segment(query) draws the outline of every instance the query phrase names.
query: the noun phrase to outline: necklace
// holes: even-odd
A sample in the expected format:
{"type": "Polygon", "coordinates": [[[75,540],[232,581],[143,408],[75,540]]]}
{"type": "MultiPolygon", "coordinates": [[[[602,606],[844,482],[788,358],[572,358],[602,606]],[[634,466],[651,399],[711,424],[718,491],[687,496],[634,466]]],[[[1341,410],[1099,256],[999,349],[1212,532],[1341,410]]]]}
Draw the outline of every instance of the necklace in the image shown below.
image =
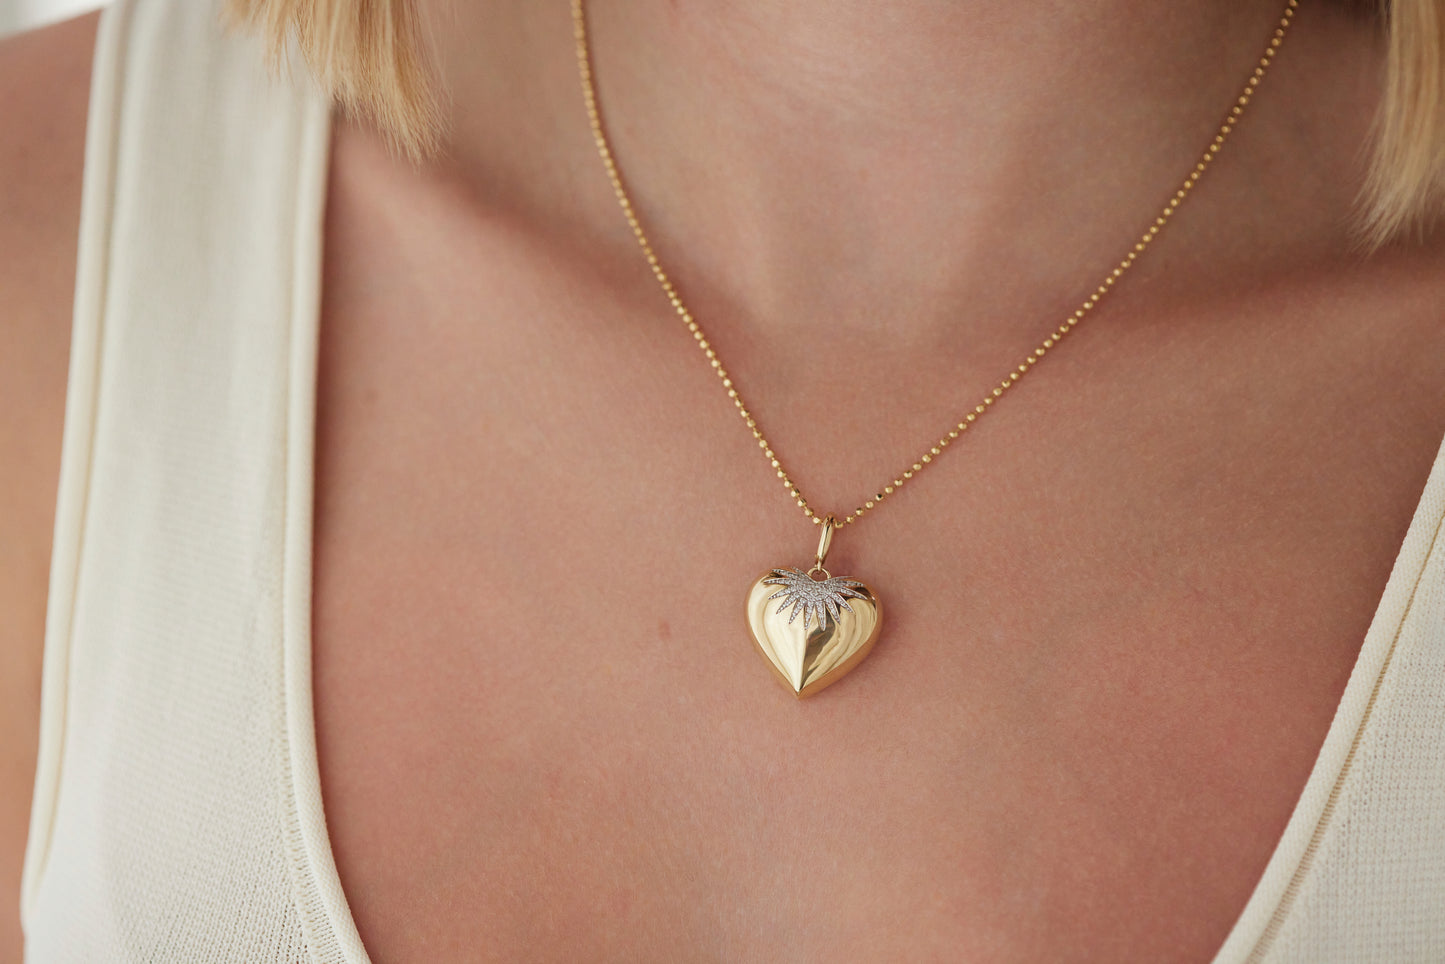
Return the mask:
{"type": "Polygon", "coordinates": [[[1283,42],[1299,1],[1289,0],[1265,50],[1221,126],[1189,174],[1132,247],[1088,297],[1011,372],[902,473],[840,519],[832,513],[818,514],[792,481],[716,353],[661,264],[638,219],[619,172],[602,123],[590,57],[583,0],[571,0],[579,75],[592,135],[620,207],[653,274],[675,312],[688,329],[789,495],[812,523],[822,527],[813,565],[807,569],[782,567],[765,570],[752,584],[746,599],[746,620],[754,643],[778,677],[798,697],[810,695],[841,678],[869,654],[879,634],[882,612],[877,596],[863,581],[832,575],[824,566],[834,532],[874,509],[929,465],[1084,319],[1109,292],[1168,223],[1213,160],[1239,120],[1283,42]]]}

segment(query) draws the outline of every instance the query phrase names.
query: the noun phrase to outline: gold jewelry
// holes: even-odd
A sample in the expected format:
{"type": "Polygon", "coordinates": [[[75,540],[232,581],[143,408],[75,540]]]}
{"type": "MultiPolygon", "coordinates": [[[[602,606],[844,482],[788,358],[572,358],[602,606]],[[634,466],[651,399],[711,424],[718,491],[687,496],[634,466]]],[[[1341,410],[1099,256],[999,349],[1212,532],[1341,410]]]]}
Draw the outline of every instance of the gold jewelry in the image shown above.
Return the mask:
{"type": "Polygon", "coordinates": [[[1145,232],[1091,294],[1025,360],[905,471],[840,520],[831,514],[818,515],[791,480],[697,322],[683,302],[642,229],[629,196],[624,187],[601,122],[588,46],[583,0],[571,0],[579,75],[593,138],[619,204],[655,278],[702,351],[782,483],[804,514],[823,530],[811,569],[773,568],[761,574],[750,589],[746,606],[747,620],[754,642],[780,679],[799,697],[810,695],[842,677],[868,654],[877,638],[882,611],[871,590],[860,581],[833,576],[823,567],[834,530],[857,520],[921,472],[1092,311],[1169,222],[1233,130],[1283,42],[1299,1],[1289,1],[1255,69],[1203,155],[1145,232]],[[776,598],[783,602],[775,609],[770,605],[776,598]]]}

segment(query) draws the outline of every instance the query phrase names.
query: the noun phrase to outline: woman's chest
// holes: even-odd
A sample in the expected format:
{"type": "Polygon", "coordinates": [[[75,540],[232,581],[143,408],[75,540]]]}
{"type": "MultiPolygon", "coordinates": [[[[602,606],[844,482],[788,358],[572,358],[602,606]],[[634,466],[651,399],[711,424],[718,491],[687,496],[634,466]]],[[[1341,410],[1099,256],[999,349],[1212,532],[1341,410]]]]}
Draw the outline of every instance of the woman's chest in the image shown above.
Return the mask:
{"type": "MultiPolygon", "coordinates": [[[[400,333],[381,302],[346,313],[347,332],[323,333],[315,550],[315,669],[319,755],[332,846],[361,935],[377,959],[1160,959],[1205,960],[1223,940],[1279,838],[1327,729],[1445,426],[1418,401],[1431,386],[1416,355],[1364,340],[1351,367],[1321,349],[1280,366],[1267,330],[1159,336],[1142,354],[1104,336],[1029,397],[1021,390],[885,506],[835,537],[833,570],[867,580],[884,600],[885,623],[874,655],[840,685],[800,703],[775,682],[748,639],[743,598],[760,569],[809,564],[817,534],[787,497],[690,343],[662,347],[604,312],[584,325],[544,302],[488,306],[485,339],[451,351],[427,324],[400,333]]],[[[824,375],[783,375],[743,353],[733,372],[756,371],[754,411],[814,504],[845,511],[913,456],[920,419],[860,364],[854,389],[817,401],[824,375]]]]}

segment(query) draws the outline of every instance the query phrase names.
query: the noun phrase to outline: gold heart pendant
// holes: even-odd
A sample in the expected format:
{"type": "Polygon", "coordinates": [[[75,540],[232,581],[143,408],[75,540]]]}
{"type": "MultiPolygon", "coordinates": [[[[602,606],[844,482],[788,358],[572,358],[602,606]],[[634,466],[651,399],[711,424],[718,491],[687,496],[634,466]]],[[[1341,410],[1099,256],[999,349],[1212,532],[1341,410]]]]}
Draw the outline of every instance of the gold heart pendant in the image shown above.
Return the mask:
{"type": "Polygon", "coordinates": [[[752,586],[747,600],[747,618],[754,642],[780,678],[798,698],[811,695],[843,677],[869,654],[879,633],[882,609],[870,589],[860,581],[832,576],[818,564],[807,572],[797,569],[772,569],[763,573],[752,586]],[[821,572],[823,578],[815,578],[813,572],[821,572]]]}

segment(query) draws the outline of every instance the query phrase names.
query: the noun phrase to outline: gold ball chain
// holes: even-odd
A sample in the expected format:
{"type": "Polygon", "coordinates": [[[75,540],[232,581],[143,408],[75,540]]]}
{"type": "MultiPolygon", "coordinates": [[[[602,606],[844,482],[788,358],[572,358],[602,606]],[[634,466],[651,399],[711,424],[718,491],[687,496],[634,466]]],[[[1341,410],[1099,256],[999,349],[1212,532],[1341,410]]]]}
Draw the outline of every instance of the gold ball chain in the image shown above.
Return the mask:
{"type": "Polygon", "coordinates": [[[1298,5],[1298,0],[1289,0],[1261,58],[1210,144],[1186,178],[1125,256],[1082,303],[980,402],[901,474],[841,520],[816,514],[788,475],[696,320],[683,302],[642,229],[629,196],[624,187],[602,124],[588,46],[583,0],[571,0],[579,74],[593,138],[619,204],[654,275],[676,312],[690,331],[782,483],[808,518],[818,525],[830,518],[835,528],[853,522],[895,492],[939,455],[1087,316],[1107,294],[1167,224],[1218,153],[1239,120],[1283,42],[1298,5]]]}

